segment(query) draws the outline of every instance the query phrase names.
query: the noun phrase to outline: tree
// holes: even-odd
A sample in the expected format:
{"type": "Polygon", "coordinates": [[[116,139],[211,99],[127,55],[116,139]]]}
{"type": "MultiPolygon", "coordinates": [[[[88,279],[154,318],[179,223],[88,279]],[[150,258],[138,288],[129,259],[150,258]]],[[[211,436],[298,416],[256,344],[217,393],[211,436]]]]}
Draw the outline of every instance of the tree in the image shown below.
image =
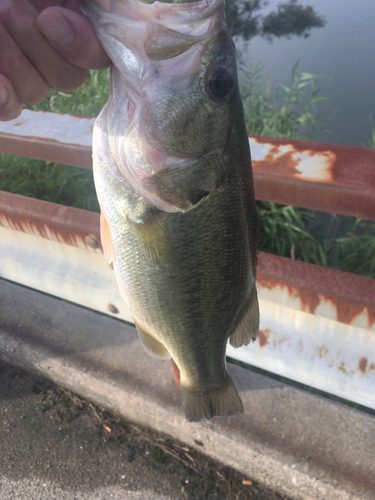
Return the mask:
{"type": "Polygon", "coordinates": [[[277,10],[272,12],[263,18],[259,13],[262,7],[266,6],[269,2],[260,0],[226,0],[226,18],[228,27],[232,36],[242,36],[246,41],[257,35],[265,36],[269,41],[276,37],[285,37],[289,38],[293,35],[308,37],[312,28],[319,27],[324,27],[326,22],[325,17],[317,14],[312,6],[303,6],[297,3],[297,0],[292,0],[278,5],[277,10]]]}
{"type": "MultiPolygon", "coordinates": [[[[231,35],[233,36],[242,36],[246,41],[257,35],[263,36],[271,41],[275,37],[285,37],[289,38],[293,35],[308,37],[312,28],[319,27],[324,27],[326,22],[325,17],[317,14],[311,6],[303,6],[298,4],[296,0],[289,0],[278,5],[277,10],[264,17],[258,12],[264,7],[268,5],[268,0],[225,0],[225,6],[226,22],[231,35]]],[[[197,0],[160,0],[166,3],[183,3],[197,0]]],[[[154,0],[142,0],[146,3],[153,3],[154,0]]]]}
{"type": "Polygon", "coordinates": [[[261,30],[260,27],[260,15],[254,15],[254,13],[261,9],[262,5],[266,5],[267,3],[260,0],[226,0],[225,5],[226,22],[229,30],[232,36],[241,35],[246,41],[259,34],[261,30]]]}
{"type": "Polygon", "coordinates": [[[302,36],[306,39],[310,34],[311,29],[317,27],[324,27],[326,21],[324,16],[320,16],[316,14],[312,6],[304,6],[297,4],[297,0],[289,0],[289,3],[279,4],[277,12],[272,12],[263,19],[262,34],[264,36],[268,39],[272,39],[273,36],[291,38],[292,35],[302,36]]]}

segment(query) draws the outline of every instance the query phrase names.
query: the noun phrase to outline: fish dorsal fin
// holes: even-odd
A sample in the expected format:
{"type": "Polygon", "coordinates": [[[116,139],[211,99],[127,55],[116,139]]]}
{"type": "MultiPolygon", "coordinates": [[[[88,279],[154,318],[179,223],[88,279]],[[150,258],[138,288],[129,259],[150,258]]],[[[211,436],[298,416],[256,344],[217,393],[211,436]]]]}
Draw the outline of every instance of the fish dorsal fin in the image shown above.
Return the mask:
{"type": "Polygon", "coordinates": [[[259,330],[259,306],[256,286],[254,285],[251,294],[247,302],[243,308],[239,316],[239,320],[235,328],[234,332],[230,335],[229,340],[230,343],[235,349],[243,345],[248,345],[249,343],[257,338],[259,330]]]}
{"type": "Polygon", "coordinates": [[[100,233],[104,256],[107,262],[110,264],[114,261],[114,252],[112,240],[109,226],[107,220],[101,212],[100,219],[100,233]]]}
{"type": "Polygon", "coordinates": [[[144,327],[140,325],[139,321],[134,318],[135,325],[140,339],[147,353],[152,356],[162,359],[170,359],[170,355],[168,351],[161,342],[157,340],[149,333],[148,333],[144,327]]]}

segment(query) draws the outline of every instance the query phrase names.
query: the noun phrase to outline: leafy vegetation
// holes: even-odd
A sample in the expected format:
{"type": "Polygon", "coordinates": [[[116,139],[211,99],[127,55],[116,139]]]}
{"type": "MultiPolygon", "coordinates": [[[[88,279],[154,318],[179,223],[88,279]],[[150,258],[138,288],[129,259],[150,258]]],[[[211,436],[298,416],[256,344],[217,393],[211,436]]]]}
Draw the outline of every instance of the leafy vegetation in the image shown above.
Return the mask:
{"type": "MultiPolygon", "coordinates": [[[[6,191],[31,197],[93,211],[99,211],[99,207],[95,193],[92,171],[75,167],[37,160],[32,160],[21,157],[0,154],[0,190],[6,191]]],[[[109,70],[104,71],[89,71],[86,81],[76,92],[66,93],[51,89],[48,98],[37,106],[28,106],[29,109],[66,113],[84,116],[96,116],[106,103],[108,95],[109,70]]]]}
{"type": "Polygon", "coordinates": [[[41,104],[33,106],[25,106],[29,109],[62,113],[67,113],[82,116],[97,116],[106,103],[108,97],[109,75],[109,70],[99,71],[88,70],[87,77],[85,82],[76,92],[67,93],[61,92],[51,88],[48,97],[41,104]]]}
{"type": "Polygon", "coordinates": [[[375,148],[375,128],[373,124],[372,117],[370,117],[370,138],[367,138],[367,141],[365,145],[366,146],[373,148],[375,148]]]}
{"type": "Polygon", "coordinates": [[[273,37],[282,37],[291,38],[292,35],[302,36],[306,38],[310,36],[310,32],[312,28],[320,27],[324,27],[326,22],[324,16],[320,16],[316,14],[313,7],[308,5],[306,6],[299,5],[296,0],[289,0],[289,2],[279,4],[276,12],[272,12],[263,19],[262,31],[262,35],[271,41],[273,37]]]}
{"type": "MultiPolygon", "coordinates": [[[[368,276],[375,277],[375,222],[326,214],[316,211],[257,201],[260,224],[260,250],[278,255],[368,276]]],[[[324,130],[324,124],[327,114],[320,110],[317,104],[325,99],[319,95],[327,80],[317,84],[318,76],[308,73],[298,73],[298,61],[292,71],[290,87],[279,83],[273,90],[263,75],[259,66],[249,67],[241,72],[243,103],[248,134],[295,139],[312,139],[315,131],[324,130]]],[[[372,125],[372,137],[368,142],[368,146],[375,147],[375,130],[372,125]]]]}
{"type": "Polygon", "coordinates": [[[311,73],[298,73],[298,60],[292,70],[290,87],[279,83],[275,88],[271,88],[269,81],[263,77],[260,65],[244,67],[241,72],[242,89],[241,88],[248,134],[299,139],[312,139],[314,132],[324,130],[324,124],[327,114],[317,109],[317,103],[326,99],[319,95],[322,89],[329,79],[325,80],[317,85],[317,76],[311,73]]]}
{"type": "Polygon", "coordinates": [[[371,221],[327,214],[321,212],[280,205],[274,203],[257,201],[260,225],[260,236],[259,249],[269,253],[319,265],[338,269],[375,278],[375,223],[371,221]]]}
{"type": "MultiPolygon", "coordinates": [[[[375,223],[359,219],[350,219],[308,210],[266,202],[258,202],[260,221],[260,250],[278,255],[361,274],[375,278],[375,223]]],[[[280,84],[273,88],[263,76],[259,66],[248,67],[241,72],[242,90],[247,127],[249,134],[293,138],[312,138],[315,131],[323,129],[325,115],[319,110],[320,94],[325,82],[317,83],[319,78],[309,73],[298,73],[298,62],[293,68],[290,86],[280,84]]],[[[0,154],[0,189],[49,201],[95,211],[99,210],[93,183],[92,172],[83,169],[0,154]]],[[[33,106],[33,109],[90,116],[97,115],[107,100],[109,72],[89,71],[85,84],[73,93],[64,93],[51,89],[49,96],[41,105],[33,106]]],[[[372,126],[372,141],[369,145],[375,146],[375,131],[372,126]]]]}
{"type": "Polygon", "coordinates": [[[95,193],[92,171],[76,167],[47,162],[2,154],[0,154],[0,190],[22,195],[47,201],[98,212],[99,207],[95,193]]]}
{"type": "Polygon", "coordinates": [[[275,38],[297,36],[302,36],[306,38],[310,35],[310,31],[314,28],[324,27],[326,22],[324,17],[317,14],[312,6],[304,6],[297,3],[297,0],[291,0],[281,3],[277,6],[277,10],[272,12],[265,16],[261,15],[261,9],[269,4],[265,1],[259,0],[226,0],[226,6],[225,10],[227,23],[230,32],[232,36],[240,36],[246,40],[249,40],[255,36],[262,36],[271,41],[275,38]]]}
{"type": "MultiPolygon", "coordinates": [[[[265,16],[261,14],[262,8],[267,7],[269,2],[266,0],[225,0],[225,9],[226,23],[232,37],[239,36],[247,41],[256,36],[262,36],[271,41],[275,38],[285,37],[290,38],[293,36],[302,36],[306,38],[310,36],[310,31],[314,28],[324,27],[326,22],[325,17],[317,14],[312,6],[304,6],[297,3],[297,0],[289,0],[277,6],[277,10],[272,12],[265,16]]],[[[184,3],[196,0],[162,0],[166,3],[184,3]]],[[[146,3],[153,3],[154,0],[142,0],[146,3]]]]}
{"type": "Polygon", "coordinates": [[[335,239],[331,259],[332,262],[331,267],[338,267],[345,270],[370,277],[375,278],[375,222],[359,218],[350,220],[349,230],[343,236],[335,239]]]}

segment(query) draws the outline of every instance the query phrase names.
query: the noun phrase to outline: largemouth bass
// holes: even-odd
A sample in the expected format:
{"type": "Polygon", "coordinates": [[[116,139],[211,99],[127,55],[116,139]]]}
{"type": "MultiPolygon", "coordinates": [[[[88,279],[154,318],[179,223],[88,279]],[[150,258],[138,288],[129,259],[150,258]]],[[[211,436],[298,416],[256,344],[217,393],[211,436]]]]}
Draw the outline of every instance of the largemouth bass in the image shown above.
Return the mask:
{"type": "Polygon", "coordinates": [[[95,123],[93,143],[94,178],[101,211],[101,237],[106,259],[113,264],[120,293],[131,309],[140,339],[149,354],[162,358],[173,358],[180,371],[182,403],[186,418],[191,421],[243,412],[243,406],[226,367],[225,355],[227,340],[235,347],[246,345],[257,336],[259,325],[259,309],[255,284],[257,257],[258,225],[249,148],[237,75],[235,47],[225,24],[223,0],[203,0],[188,4],[145,4],[137,0],[80,0],[82,9],[94,27],[112,62],[109,100],[95,123]]]}

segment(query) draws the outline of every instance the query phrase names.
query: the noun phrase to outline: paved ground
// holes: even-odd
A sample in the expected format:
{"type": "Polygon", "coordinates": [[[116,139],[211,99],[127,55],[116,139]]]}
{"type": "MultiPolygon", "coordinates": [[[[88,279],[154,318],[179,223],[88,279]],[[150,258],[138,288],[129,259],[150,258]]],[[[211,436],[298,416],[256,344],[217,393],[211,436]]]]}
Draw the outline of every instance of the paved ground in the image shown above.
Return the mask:
{"type": "Polygon", "coordinates": [[[232,499],[283,500],[288,498],[253,484],[242,485],[248,478],[206,458],[178,442],[115,417],[62,389],[27,375],[5,364],[0,362],[0,423],[1,429],[0,452],[0,500],[7,500],[116,500],[141,500],[232,499]]]}
{"type": "MultiPolygon", "coordinates": [[[[134,422],[136,427],[122,424],[77,399],[42,390],[39,394],[31,391],[32,384],[5,371],[0,375],[3,387],[0,397],[0,491],[1,499],[89,499],[132,498],[171,499],[236,498],[244,476],[293,500],[375,500],[374,456],[375,442],[375,414],[280,382],[266,375],[234,366],[228,367],[244,404],[245,414],[189,424],[183,416],[180,396],[175,385],[170,364],[148,356],[140,344],[134,327],[106,316],[4,280],[0,280],[0,359],[29,373],[41,375],[129,422],[134,422]],[[210,465],[197,455],[201,453],[239,472],[226,475],[218,465],[210,465]],[[140,425],[168,435],[163,441],[137,430],[140,425]],[[235,494],[229,497],[229,485],[235,494]],[[167,490],[158,489],[166,483],[167,490]]],[[[245,500],[252,489],[242,488],[239,499],[245,500]]]]}

